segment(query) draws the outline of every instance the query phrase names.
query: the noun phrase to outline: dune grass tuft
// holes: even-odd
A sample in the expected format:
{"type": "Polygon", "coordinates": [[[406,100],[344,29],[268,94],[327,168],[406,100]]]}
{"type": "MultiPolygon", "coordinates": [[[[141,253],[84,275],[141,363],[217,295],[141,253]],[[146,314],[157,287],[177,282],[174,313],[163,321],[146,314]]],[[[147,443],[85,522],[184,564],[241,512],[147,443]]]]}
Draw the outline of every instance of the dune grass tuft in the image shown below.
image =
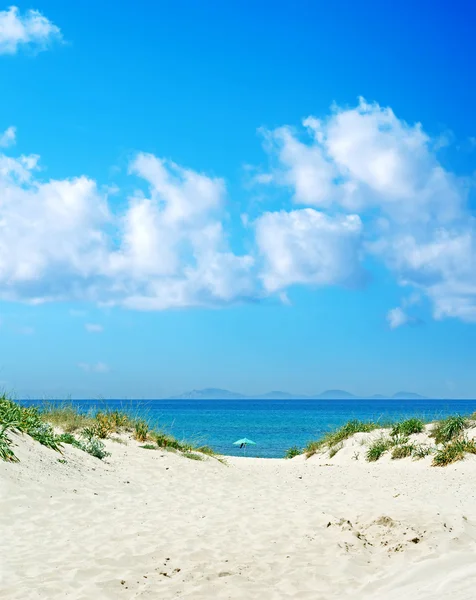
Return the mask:
{"type": "Polygon", "coordinates": [[[203,460],[207,455],[227,464],[211,447],[177,440],[174,436],[152,429],[145,419],[130,417],[127,413],[117,410],[106,410],[85,414],[71,403],[55,404],[51,403],[40,408],[35,406],[25,407],[9,399],[5,396],[0,396],[0,459],[13,462],[18,460],[12,449],[12,441],[8,434],[15,431],[26,434],[47,447],[61,452],[62,444],[69,444],[100,459],[109,455],[102,440],[107,438],[124,443],[120,438],[111,437],[111,434],[129,432],[133,438],[140,442],[154,441],[156,445],[146,443],[143,448],[161,448],[182,453],[186,457],[195,460],[203,460]],[[53,427],[63,431],[60,435],[56,434],[53,427]]]}
{"type": "Polygon", "coordinates": [[[347,439],[356,433],[362,432],[366,433],[382,427],[382,425],[375,422],[364,422],[357,420],[351,420],[340,428],[332,432],[327,433],[319,440],[309,442],[309,443],[304,450],[307,458],[325,449],[330,449],[338,446],[347,439]]]}
{"type": "Polygon", "coordinates": [[[41,416],[44,421],[50,423],[53,427],[57,427],[66,433],[73,433],[81,430],[86,427],[91,426],[94,420],[92,416],[81,413],[72,403],[63,403],[59,404],[51,403],[41,407],[41,416]]]}
{"type": "Polygon", "coordinates": [[[369,447],[366,453],[366,460],[369,462],[375,462],[392,447],[393,443],[390,439],[382,437],[373,441],[369,447]]]}
{"type": "Polygon", "coordinates": [[[394,459],[399,459],[406,458],[412,456],[415,449],[415,446],[412,444],[405,444],[396,446],[392,449],[391,458],[394,459]]]}
{"type": "Polygon", "coordinates": [[[302,454],[302,450],[300,448],[296,446],[292,446],[292,447],[288,449],[285,453],[285,458],[287,459],[291,459],[302,454]]]}
{"type": "Polygon", "coordinates": [[[458,439],[455,439],[449,442],[436,452],[432,464],[434,466],[445,466],[464,459],[466,454],[476,454],[476,444],[474,440],[469,440],[465,438],[458,439]]]}
{"type": "Polygon", "coordinates": [[[143,420],[137,420],[134,424],[134,428],[133,435],[134,439],[140,442],[145,442],[148,438],[149,430],[149,426],[147,422],[143,420]]]}
{"type": "Polygon", "coordinates": [[[333,458],[342,448],[343,446],[343,442],[341,442],[337,444],[329,448],[329,458],[333,458]]]}
{"type": "Polygon", "coordinates": [[[435,448],[425,444],[419,444],[414,446],[414,449],[412,453],[412,457],[414,460],[418,460],[422,459],[431,454],[435,452],[435,448]]]}
{"type": "Polygon", "coordinates": [[[436,444],[444,444],[462,437],[466,428],[470,427],[470,422],[468,418],[460,415],[454,415],[437,422],[433,427],[430,433],[430,437],[434,438],[436,444]]]}
{"type": "Polygon", "coordinates": [[[193,460],[200,461],[204,460],[204,457],[196,452],[186,451],[187,452],[183,452],[182,455],[187,458],[193,460]]]}
{"type": "Polygon", "coordinates": [[[407,436],[414,434],[422,433],[425,427],[424,423],[421,419],[415,418],[411,418],[395,424],[392,429],[391,434],[392,436],[396,436],[400,435],[407,436]]]}
{"type": "Polygon", "coordinates": [[[3,395],[0,398],[0,458],[14,463],[18,460],[12,449],[12,440],[8,435],[8,431],[23,433],[28,435],[43,445],[57,451],[61,451],[61,445],[50,424],[43,422],[39,410],[35,407],[24,407],[3,395]]]}

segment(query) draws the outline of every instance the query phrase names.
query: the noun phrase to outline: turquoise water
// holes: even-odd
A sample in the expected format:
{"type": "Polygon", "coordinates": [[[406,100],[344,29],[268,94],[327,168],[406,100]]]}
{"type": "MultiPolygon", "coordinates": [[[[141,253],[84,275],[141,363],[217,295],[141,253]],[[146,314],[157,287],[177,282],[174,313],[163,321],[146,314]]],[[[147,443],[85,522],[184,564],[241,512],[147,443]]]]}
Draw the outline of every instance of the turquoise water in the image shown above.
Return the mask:
{"type": "MultiPolygon", "coordinates": [[[[153,424],[180,438],[211,446],[220,453],[228,455],[241,455],[243,451],[233,446],[233,442],[243,437],[251,438],[257,445],[247,447],[247,456],[270,457],[282,457],[288,448],[295,445],[302,447],[310,441],[352,419],[386,421],[418,416],[429,420],[456,413],[469,414],[476,411],[476,400],[345,400],[152,400],[146,401],[100,400],[79,400],[71,402],[84,411],[111,409],[122,409],[135,416],[144,416],[153,424]]],[[[28,400],[24,404],[42,404],[38,401],[28,400]]]]}

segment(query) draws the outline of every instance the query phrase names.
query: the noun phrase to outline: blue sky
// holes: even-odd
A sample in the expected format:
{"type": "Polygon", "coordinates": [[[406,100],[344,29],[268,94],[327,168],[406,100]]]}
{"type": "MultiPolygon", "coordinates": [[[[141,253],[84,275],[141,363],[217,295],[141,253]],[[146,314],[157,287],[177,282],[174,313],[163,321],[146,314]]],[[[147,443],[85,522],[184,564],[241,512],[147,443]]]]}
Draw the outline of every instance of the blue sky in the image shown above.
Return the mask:
{"type": "Polygon", "coordinates": [[[2,387],[21,396],[132,397],[153,398],[201,387],[223,387],[251,394],[279,389],[307,394],[338,387],[361,395],[409,390],[431,396],[476,397],[476,234],[474,220],[476,154],[474,5],[470,2],[316,2],[83,2],[78,7],[58,0],[0,8],[0,378],[2,387]]]}

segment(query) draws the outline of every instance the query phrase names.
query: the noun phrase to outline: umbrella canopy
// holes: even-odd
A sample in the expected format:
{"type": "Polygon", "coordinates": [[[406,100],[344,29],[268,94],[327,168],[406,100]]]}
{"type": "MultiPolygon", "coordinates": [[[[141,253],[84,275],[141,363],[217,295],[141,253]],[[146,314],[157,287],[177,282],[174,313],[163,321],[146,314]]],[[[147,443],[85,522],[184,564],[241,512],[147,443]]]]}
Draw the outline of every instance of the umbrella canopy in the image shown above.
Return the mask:
{"type": "Polygon", "coordinates": [[[251,440],[246,438],[241,438],[243,439],[238,440],[233,443],[233,445],[239,445],[243,444],[248,445],[256,445],[256,443],[255,442],[251,440]]]}

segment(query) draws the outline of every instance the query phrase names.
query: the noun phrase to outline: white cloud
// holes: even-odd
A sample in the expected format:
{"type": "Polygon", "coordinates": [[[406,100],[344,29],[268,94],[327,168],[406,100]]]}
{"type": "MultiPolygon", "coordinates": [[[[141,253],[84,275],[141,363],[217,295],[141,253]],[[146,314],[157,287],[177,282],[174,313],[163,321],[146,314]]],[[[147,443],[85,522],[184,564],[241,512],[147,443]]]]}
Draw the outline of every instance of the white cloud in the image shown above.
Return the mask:
{"type": "Polygon", "coordinates": [[[87,363],[81,362],[76,366],[82,370],[86,372],[101,373],[106,373],[110,371],[110,367],[106,364],[102,362],[92,363],[87,363]]]}
{"type": "Polygon", "coordinates": [[[286,288],[296,284],[314,286],[339,285],[353,287],[362,282],[367,260],[382,262],[408,292],[400,307],[390,312],[389,323],[398,323],[411,305],[428,298],[436,319],[451,317],[476,322],[476,231],[467,196],[471,180],[458,177],[441,166],[434,149],[439,145],[417,124],[409,124],[396,117],[392,110],[360,100],[355,108],[335,108],[327,118],[306,117],[301,131],[286,126],[264,133],[270,163],[269,172],[247,167],[267,192],[273,185],[289,191],[289,207],[273,210],[261,203],[232,222],[225,183],[222,178],[206,175],[151,154],[138,153],[129,166],[129,177],[137,182],[137,190],[123,202],[110,203],[108,190],[84,175],[58,180],[42,180],[38,155],[0,156],[0,299],[25,301],[35,304],[48,301],[90,302],[142,310],[197,306],[220,306],[241,300],[257,299],[274,294],[286,300],[286,288]],[[244,250],[237,254],[232,245],[238,241],[244,250]]]}
{"type": "Polygon", "coordinates": [[[86,323],[85,326],[86,331],[90,333],[99,333],[103,332],[104,329],[102,325],[98,324],[90,323],[86,323]]]}
{"type": "Polygon", "coordinates": [[[430,138],[424,133],[420,124],[411,126],[396,117],[392,110],[360,99],[358,106],[352,109],[335,109],[329,118],[323,121],[310,116],[303,121],[308,138],[300,142],[297,132],[288,127],[282,127],[270,132],[265,132],[265,147],[275,163],[273,180],[293,188],[295,203],[327,207],[331,204],[337,204],[352,211],[379,209],[398,223],[417,222],[427,223],[433,213],[439,221],[443,222],[461,215],[462,187],[458,179],[442,168],[430,146],[430,138]]]}
{"type": "Polygon", "coordinates": [[[361,268],[359,262],[359,249],[362,223],[357,215],[330,217],[313,209],[302,209],[289,212],[267,212],[256,220],[256,234],[257,244],[264,261],[263,279],[266,290],[273,292],[295,284],[327,285],[336,284],[351,285],[356,282],[361,274],[361,268]]]}
{"type": "Polygon", "coordinates": [[[410,318],[401,307],[397,307],[390,310],[387,315],[387,320],[390,328],[395,329],[410,322],[410,318]]]}
{"type": "Polygon", "coordinates": [[[149,184],[148,197],[138,191],[131,197],[126,210],[117,215],[110,210],[106,193],[100,191],[95,182],[85,176],[62,180],[41,181],[38,177],[38,157],[34,155],[15,158],[0,155],[0,298],[38,303],[55,300],[88,301],[147,310],[165,309],[169,307],[222,304],[254,295],[255,281],[251,273],[254,263],[252,256],[237,256],[231,250],[221,221],[225,216],[226,189],[223,180],[204,175],[146,154],[139,154],[131,165],[131,172],[140,176],[149,184]]]}
{"type": "MultiPolygon", "coordinates": [[[[448,171],[439,163],[436,151],[441,144],[438,137],[433,139],[424,132],[421,124],[410,125],[398,118],[390,108],[384,108],[361,99],[357,107],[348,109],[336,108],[326,120],[309,117],[302,122],[305,128],[302,133],[285,126],[265,134],[265,147],[270,155],[273,182],[292,188],[294,203],[319,207],[331,216],[338,211],[360,215],[363,224],[362,231],[365,252],[382,261],[394,272],[399,282],[426,296],[432,301],[435,318],[456,317],[468,321],[476,321],[476,242],[472,217],[467,201],[470,180],[459,177],[448,171]]],[[[357,244],[352,250],[359,252],[357,244]]]]}
{"type": "Polygon", "coordinates": [[[4,132],[0,134],[0,147],[8,147],[14,145],[16,141],[16,128],[12,126],[9,126],[4,132]]]}
{"type": "Polygon", "coordinates": [[[38,11],[36,10],[28,10],[22,15],[17,7],[13,6],[8,9],[0,12],[0,54],[15,54],[21,46],[32,48],[36,51],[44,50],[50,46],[52,42],[63,39],[60,29],[38,11]]]}

